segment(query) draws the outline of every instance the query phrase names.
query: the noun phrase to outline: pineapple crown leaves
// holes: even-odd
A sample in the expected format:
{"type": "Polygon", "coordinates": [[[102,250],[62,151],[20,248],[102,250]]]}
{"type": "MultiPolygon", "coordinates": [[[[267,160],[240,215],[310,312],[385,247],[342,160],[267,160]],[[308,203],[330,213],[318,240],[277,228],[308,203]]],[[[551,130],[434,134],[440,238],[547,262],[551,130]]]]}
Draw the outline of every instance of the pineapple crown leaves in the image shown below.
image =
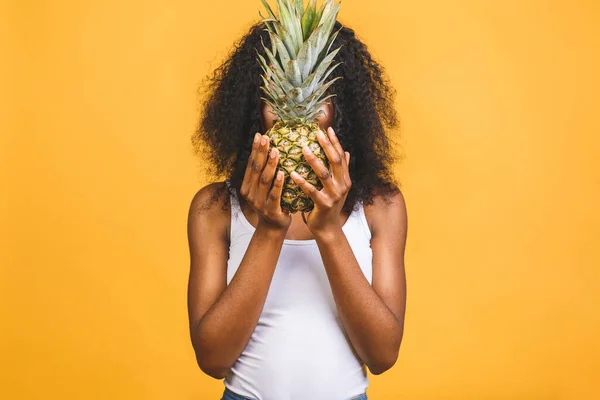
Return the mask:
{"type": "Polygon", "coordinates": [[[329,76],[341,63],[333,64],[333,59],[340,49],[330,50],[340,30],[332,33],[340,6],[332,0],[325,0],[317,10],[316,0],[310,0],[305,8],[302,0],[276,0],[278,19],[266,0],[261,0],[267,11],[268,17],[264,17],[259,13],[268,31],[271,43],[270,49],[262,42],[267,58],[257,53],[263,73],[262,77],[264,85],[262,89],[266,96],[263,100],[273,108],[275,113],[281,120],[296,119],[307,121],[313,120],[321,111],[315,111],[334,95],[324,96],[326,91],[339,77],[325,83],[329,76]]]}

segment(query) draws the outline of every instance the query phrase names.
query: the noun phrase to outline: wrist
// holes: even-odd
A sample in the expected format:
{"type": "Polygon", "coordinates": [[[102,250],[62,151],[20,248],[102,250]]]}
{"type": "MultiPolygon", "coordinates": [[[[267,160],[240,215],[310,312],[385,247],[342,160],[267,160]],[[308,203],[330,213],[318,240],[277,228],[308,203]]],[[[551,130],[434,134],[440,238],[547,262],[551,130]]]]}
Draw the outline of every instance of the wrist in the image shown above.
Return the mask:
{"type": "Polygon", "coordinates": [[[275,240],[283,240],[287,233],[288,227],[284,227],[275,225],[259,219],[256,230],[261,234],[266,236],[270,239],[275,240]]]}
{"type": "Polygon", "coordinates": [[[316,240],[325,244],[332,243],[338,243],[341,238],[345,236],[344,231],[343,233],[342,227],[331,227],[333,228],[324,229],[312,232],[316,240]]]}

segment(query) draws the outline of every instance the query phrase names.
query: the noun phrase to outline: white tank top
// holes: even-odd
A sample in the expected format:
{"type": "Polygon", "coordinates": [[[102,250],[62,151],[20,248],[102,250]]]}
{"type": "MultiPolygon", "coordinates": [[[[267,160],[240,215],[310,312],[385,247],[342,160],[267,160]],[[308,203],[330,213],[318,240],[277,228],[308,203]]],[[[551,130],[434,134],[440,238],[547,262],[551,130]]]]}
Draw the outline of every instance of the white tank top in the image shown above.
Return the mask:
{"type": "MultiPolygon", "coordinates": [[[[236,393],[255,400],[348,400],[365,392],[369,383],[366,367],[361,363],[355,354],[339,318],[328,278],[315,240],[293,240],[285,239],[262,312],[249,342],[225,378],[224,385],[236,393]]],[[[370,284],[372,283],[372,251],[370,247],[371,234],[367,224],[362,204],[358,204],[342,228],[364,275],[370,284]]],[[[246,251],[255,229],[243,214],[236,196],[231,196],[231,213],[230,250],[227,268],[227,285],[231,282],[246,251]]]]}

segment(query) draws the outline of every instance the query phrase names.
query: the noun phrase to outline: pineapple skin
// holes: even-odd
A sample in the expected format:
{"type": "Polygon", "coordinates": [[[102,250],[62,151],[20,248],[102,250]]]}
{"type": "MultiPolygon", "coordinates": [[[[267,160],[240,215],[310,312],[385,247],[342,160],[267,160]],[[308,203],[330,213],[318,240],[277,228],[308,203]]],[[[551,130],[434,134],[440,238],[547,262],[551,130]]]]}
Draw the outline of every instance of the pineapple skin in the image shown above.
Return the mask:
{"type": "Polygon", "coordinates": [[[317,139],[316,134],[321,128],[318,122],[308,123],[292,123],[284,121],[276,122],[266,133],[269,138],[270,148],[277,148],[280,154],[279,167],[284,173],[284,181],[280,204],[282,209],[291,213],[300,212],[310,212],[314,207],[314,203],[291,178],[290,173],[295,171],[318,190],[321,190],[323,186],[320,180],[304,156],[302,150],[305,144],[325,166],[329,170],[329,162],[323,149],[317,139]]]}

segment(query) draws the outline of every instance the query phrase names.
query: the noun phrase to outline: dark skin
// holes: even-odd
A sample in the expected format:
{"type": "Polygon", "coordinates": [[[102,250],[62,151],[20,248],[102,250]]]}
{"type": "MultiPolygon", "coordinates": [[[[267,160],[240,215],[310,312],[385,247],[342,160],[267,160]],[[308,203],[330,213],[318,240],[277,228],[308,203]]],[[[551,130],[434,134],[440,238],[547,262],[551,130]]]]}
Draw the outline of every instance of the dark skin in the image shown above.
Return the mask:
{"type": "MultiPolygon", "coordinates": [[[[198,190],[191,203],[188,220],[188,235],[191,262],[188,290],[188,307],[191,339],[200,369],[214,378],[223,379],[248,343],[262,311],[284,239],[315,239],[323,261],[341,322],[357,355],[373,374],[380,374],[395,365],[403,335],[406,298],[404,255],[407,232],[407,217],[405,201],[401,192],[386,201],[376,195],[373,205],[365,205],[365,214],[372,236],[372,286],[367,280],[359,266],[341,228],[349,216],[342,213],[342,207],[352,183],[348,171],[350,155],[342,149],[332,128],[334,108],[329,104],[322,107],[324,114],[318,117],[324,131],[317,136],[331,164],[331,172],[306,148],[303,153],[325,186],[319,191],[299,176],[291,176],[316,203],[304,222],[300,213],[290,214],[281,210],[279,202],[284,173],[277,171],[278,153],[273,150],[273,157],[269,157],[267,136],[257,133],[240,192],[245,204],[244,215],[256,229],[240,265],[230,284],[225,283],[229,244],[230,214],[224,203],[216,202],[207,209],[202,207],[223,183],[215,183],[198,190]]],[[[263,105],[264,126],[267,130],[274,124],[270,106],[263,105]]]]}

